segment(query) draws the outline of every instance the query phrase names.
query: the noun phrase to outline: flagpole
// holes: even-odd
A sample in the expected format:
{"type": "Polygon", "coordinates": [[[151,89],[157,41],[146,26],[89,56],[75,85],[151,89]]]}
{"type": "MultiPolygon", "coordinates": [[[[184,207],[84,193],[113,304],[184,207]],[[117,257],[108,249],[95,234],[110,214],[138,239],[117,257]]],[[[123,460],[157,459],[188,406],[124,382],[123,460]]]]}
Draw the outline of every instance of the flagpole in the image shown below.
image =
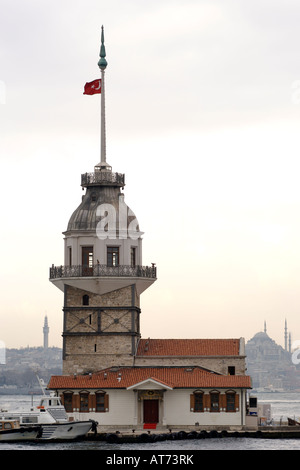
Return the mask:
{"type": "Polygon", "coordinates": [[[106,132],[105,111],[105,77],[104,79],[105,71],[101,69],[101,113],[100,111],[101,117],[100,115],[101,121],[101,162],[106,162],[106,132]]]}
{"type": "Polygon", "coordinates": [[[101,110],[100,114],[101,122],[101,127],[100,131],[101,139],[100,149],[101,157],[101,163],[106,163],[106,134],[105,111],[105,70],[107,66],[105,46],[104,45],[104,29],[102,25],[101,39],[100,58],[98,65],[101,71],[101,110]]]}

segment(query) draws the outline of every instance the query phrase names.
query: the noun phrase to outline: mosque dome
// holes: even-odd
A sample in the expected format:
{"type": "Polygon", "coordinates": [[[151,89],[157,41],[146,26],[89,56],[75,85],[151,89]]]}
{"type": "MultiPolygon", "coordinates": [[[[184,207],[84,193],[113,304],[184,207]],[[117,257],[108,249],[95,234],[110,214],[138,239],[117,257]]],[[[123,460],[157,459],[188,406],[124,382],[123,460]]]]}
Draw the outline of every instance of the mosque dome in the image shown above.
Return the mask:
{"type": "Polygon", "coordinates": [[[252,339],[253,340],[271,340],[271,339],[266,332],[259,332],[257,333],[256,333],[252,339]]]}

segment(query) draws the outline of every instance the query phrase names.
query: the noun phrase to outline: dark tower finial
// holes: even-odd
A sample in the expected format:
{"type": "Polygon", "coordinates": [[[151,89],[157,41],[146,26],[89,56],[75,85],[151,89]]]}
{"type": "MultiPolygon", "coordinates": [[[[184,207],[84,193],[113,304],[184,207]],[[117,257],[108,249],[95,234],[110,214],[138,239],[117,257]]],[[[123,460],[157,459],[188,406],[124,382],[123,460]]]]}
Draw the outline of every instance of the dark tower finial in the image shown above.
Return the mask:
{"type": "Polygon", "coordinates": [[[107,62],[105,58],[106,56],[106,52],[104,44],[104,28],[102,25],[101,37],[101,41],[100,56],[100,60],[98,61],[98,65],[101,70],[105,70],[107,66],[107,62]]]}

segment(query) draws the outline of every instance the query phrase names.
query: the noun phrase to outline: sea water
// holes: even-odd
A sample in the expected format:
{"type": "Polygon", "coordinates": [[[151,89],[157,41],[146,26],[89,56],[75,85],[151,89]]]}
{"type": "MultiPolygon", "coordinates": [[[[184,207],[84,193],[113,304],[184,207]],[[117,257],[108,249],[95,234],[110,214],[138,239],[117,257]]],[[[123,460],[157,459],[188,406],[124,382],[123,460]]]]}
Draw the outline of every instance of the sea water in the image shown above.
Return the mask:
{"type": "MultiPolygon", "coordinates": [[[[112,452],[117,454],[121,451],[132,451],[133,453],[137,451],[165,451],[169,454],[176,451],[184,452],[189,451],[195,452],[205,450],[300,450],[300,439],[286,439],[238,438],[225,437],[221,438],[197,439],[178,440],[174,441],[169,440],[150,443],[133,443],[111,444],[104,441],[89,441],[59,442],[50,441],[46,442],[0,443],[0,450],[67,450],[71,451],[92,450],[105,451],[112,452]]],[[[279,421],[286,422],[288,417],[300,421],[300,392],[292,392],[286,393],[274,392],[272,393],[257,393],[258,403],[269,403],[271,406],[272,417],[274,421],[279,422],[279,421]]],[[[26,395],[0,395],[0,409],[13,410],[28,409],[29,406],[37,404],[37,397],[26,395]]]]}

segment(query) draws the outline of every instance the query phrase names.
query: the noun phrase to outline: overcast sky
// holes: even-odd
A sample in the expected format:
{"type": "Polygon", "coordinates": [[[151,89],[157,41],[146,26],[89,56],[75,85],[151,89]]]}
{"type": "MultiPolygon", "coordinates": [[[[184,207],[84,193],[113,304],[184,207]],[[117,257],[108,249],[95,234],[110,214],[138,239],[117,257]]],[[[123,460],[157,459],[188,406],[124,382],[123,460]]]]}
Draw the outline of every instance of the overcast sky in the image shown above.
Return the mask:
{"type": "Polygon", "coordinates": [[[106,76],[107,159],[114,170],[126,174],[125,200],[138,217],[143,235],[143,264],[158,263],[158,281],[141,296],[141,328],[143,337],[162,338],[245,338],[246,342],[267,323],[267,333],[279,344],[284,345],[284,323],[286,318],[293,341],[300,340],[300,198],[299,172],[300,64],[300,3],[296,0],[208,1],[82,0],[0,0],[0,142],[2,198],[1,205],[1,279],[0,339],[9,347],[38,346],[43,344],[42,326],[47,313],[50,327],[49,345],[62,347],[63,294],[48,281],[49,266],[63,264],[63,231],[81,199],[80,174],[92,170],[100,159],[100,96],[83,96],[84,83],[99,77],[98,65],[101,29],[103,23],[108,64],[106,76]]]}

